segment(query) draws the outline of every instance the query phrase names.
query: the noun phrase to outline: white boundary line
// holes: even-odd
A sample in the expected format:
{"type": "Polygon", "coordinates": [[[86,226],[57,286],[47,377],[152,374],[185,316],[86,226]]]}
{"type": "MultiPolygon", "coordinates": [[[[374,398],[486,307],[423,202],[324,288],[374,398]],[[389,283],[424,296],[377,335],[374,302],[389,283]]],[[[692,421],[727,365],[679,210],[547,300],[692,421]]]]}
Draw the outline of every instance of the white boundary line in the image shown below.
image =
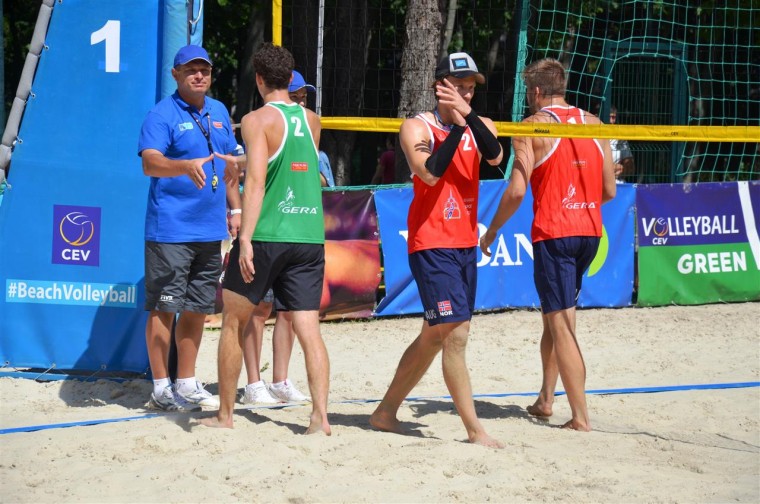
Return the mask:
{"type": "Polygon", "coordinates": [[[740,202],[745,224],[745,229],[747,237],[755,262],[757,269],[760,270],[760,238],[758,235],[757,226],[755,221],[754,214],[747,181],[741,181],[737,183],[740,202]]]}

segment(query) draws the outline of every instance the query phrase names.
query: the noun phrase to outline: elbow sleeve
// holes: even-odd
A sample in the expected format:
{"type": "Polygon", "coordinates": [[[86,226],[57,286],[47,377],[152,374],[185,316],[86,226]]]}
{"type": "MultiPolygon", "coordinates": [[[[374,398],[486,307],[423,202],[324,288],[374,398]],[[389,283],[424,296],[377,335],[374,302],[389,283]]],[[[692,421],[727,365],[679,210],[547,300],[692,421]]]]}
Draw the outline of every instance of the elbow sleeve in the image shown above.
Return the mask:
{"type": "Polygon", "coordinates": [[[486,160],[492,160],[497,158],[501,153],[501,146],[497,139],[480,118],[473,110],[465,118],[466,121],[472,132],[480,151],[486,160]]]}

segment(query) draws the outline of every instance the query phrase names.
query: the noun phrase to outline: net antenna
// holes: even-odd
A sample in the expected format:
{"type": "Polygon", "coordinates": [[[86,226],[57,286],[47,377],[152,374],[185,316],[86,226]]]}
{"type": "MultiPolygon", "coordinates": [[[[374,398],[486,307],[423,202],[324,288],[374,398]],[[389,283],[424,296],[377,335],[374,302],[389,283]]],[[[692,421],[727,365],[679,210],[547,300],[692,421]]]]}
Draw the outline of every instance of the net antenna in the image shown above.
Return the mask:
{"type": "Polygon", "coordinates": [[[322,84],[322,71],[323,61],[324,39],[324,27],[325,5],[324,0],[320,0],[319,5],[318,37],[317,52],[317,81],[316,86],[317,90],[316,95],[316,113],[321,116],[322,84]]]}

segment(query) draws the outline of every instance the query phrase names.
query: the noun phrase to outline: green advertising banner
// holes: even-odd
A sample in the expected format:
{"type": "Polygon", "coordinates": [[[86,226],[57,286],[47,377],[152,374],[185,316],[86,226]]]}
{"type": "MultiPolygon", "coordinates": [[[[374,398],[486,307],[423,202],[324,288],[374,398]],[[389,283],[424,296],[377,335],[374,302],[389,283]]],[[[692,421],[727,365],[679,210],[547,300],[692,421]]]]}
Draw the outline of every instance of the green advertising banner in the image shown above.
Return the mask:
{"type": "Polygon", "coordinates": [[[638,267],[639,288],[638,305],[655,306],[671,304],[698,304],[760,300],[760,240],[758,236],[758,223],[760,219],[760,182],[740,182],[736,183],[704,183],[691,185],[671,184],[637,186],[637,207],[638,267]]]}

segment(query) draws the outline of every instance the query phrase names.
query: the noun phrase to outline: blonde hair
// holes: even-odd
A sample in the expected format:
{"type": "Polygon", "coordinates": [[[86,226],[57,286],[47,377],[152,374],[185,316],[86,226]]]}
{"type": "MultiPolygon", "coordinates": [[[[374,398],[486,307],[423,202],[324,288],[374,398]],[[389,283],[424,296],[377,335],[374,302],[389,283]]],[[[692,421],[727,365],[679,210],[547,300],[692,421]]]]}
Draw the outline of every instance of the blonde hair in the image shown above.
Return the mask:
{"type": "Polygon", "coordinates": [[[551,58],[545,58],[532,63],[525,68],[522,73],[522,77],[528,90],[538,87],[542,95],[547,96],[565,96],[567,79],[565,68],[558,60],[551,58]]]}

